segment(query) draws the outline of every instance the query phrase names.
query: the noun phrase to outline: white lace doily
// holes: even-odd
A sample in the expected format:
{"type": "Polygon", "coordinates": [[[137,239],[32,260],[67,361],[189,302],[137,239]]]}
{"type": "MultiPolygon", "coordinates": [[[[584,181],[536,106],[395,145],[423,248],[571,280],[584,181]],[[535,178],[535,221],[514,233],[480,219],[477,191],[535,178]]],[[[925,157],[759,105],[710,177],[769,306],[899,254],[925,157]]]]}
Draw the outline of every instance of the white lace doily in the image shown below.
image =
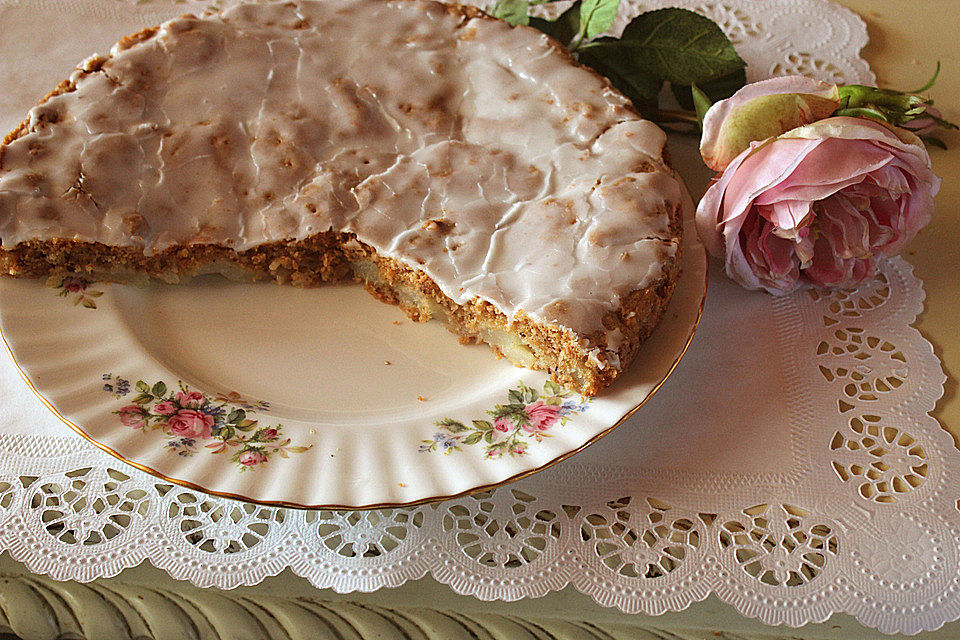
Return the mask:
{"type": "MultiPolygon", "coordinates": [[[[29,392],[7,356],[0,358],[0,546],[35,573],[84,581],[115,574],[145,560],[197,585],[227,588],[256,583],[288,567],[317,586],[344,592],[391,587],[429,574],[463,594],[506,600],[540,596],[571,584],[603,605],[652,614],[683,608],[714,593],[743,613],[772,624],[802,625],[843,611],[884,632],[918,632],[960,618],[960,506],[948,479],[960,477],[960,453],[929,413],[943,392],[944,375],[929,343],[911,326],[922,308],[923,290],[906,261],[885,262],[877,281],[853,293],[820,294],[808,291],[780,299],[745,291],[713,272],[702,325],[685,359],[661,391],[633,418],[588,450],[540,474],[490,493],[416,508],[352,513],[294,511],[239,503],[164,484],[111,458],[70,433],[29,392]]],[[[59,57],[83,45],[95,50],[121,34],[188,8],[168,1],[103,3],[94,0],[22,3],[0,0],[0,55],[13,63],[0,70],[0,113],[7,128],[69,68],[59,57]],[[49,32],[42,38],[22,36],[41,25],[49,32]],[[29,67],[30,79],[16,76],[29,67]]],[[[676,3],[702,11],[723,25],[750,64],[751,78],[795,71],[835,80],[867,82],[874,78],[857,53],[867,40],[864,24],[850,12],[818,0],[695,0],[676,3]]],[[[655,2],[627,6],[629,16],[655,2]]]]}

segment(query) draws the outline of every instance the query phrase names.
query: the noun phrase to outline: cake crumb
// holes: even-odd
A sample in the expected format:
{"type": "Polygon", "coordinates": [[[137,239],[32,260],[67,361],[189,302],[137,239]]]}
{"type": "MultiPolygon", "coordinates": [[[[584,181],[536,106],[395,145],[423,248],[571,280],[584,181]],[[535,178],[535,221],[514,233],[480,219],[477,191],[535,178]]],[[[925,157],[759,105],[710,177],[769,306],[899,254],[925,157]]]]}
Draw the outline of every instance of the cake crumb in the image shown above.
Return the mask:
{"type": "Polygon", "coordinates": [[[398,485],[396,486],[403,488],[407,486],[405,483],[400,482],[396,484],[398,485]]]}
{"type": "Polygon", "coordinates": [[[315,428],[311,428],[308,432],[312,435],[316,435],[317,433],[317,429],[315,428]]]}
{"type": "Polygon", "coordinates": [[[399,325],[402,323],[398,320],[396,320],[392,323],[395,325],[399,325]]]}
{"type": "Polygon", "coordinates": [[[426,398],[421,395],[418,395],[417,398],[418,401],[422,402],[426,401],[426,398]]]}
{"type": "Polygon", "coordinates": [[[385,360],[383,363],[383,364],[388,366],[393,364],[392,363],[392,362],[388,360],[385,360]]]}

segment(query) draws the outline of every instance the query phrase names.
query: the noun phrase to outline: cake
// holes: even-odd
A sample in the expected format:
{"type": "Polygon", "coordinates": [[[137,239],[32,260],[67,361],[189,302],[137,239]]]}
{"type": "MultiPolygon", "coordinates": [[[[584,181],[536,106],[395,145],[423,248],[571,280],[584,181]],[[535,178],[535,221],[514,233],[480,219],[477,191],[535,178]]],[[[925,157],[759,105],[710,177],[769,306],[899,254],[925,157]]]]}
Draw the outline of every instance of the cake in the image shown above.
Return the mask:
{"type": "Polygon", "coordinates": [[[578,64],[558,43],[532,28],[511,26],[472,8],[418,0],[306,0],[294,3],[245,4],[220,13],[183,16],[123,39],[105,56],[90,57],[39,103],[0,146],[0,270],[8,276],[35,277],[72,273],[89,279],[139,283],[153,279],[174,284],[205,273],[307,286],[351,278],[417,320],[440,319],[465,342],[480,340],[519,366],[546,371],[557,382],[586,395],[596,395],[623,371],[662,316],[679,274],[682,188],[664,156],[665,136],[603,78],[578,64]]]}

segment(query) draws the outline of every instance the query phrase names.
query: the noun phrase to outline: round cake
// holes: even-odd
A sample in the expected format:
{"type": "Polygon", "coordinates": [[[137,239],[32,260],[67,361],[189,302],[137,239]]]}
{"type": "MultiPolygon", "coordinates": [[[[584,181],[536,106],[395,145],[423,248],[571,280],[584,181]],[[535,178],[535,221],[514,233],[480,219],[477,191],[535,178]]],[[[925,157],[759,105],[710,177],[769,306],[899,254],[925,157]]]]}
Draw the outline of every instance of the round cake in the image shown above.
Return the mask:
{"type": "Polygon", "coordinates": [[[181,17],[121,40],[107,56],[93,56],[37,106],[0,147],[0,268],[8,275],[36,277],[69,272],[93,279],[136,281],[151,278],[172,282],[209,272],[305,285],[352,277],[417,319],[440,318],[466,340],[482,340],[517,364],[547,371],[560,383],[592,396],[617,377],[661,318],[679,274],[681,184],[664,159],[665,134],[640,116],[606,80],[576,63],[558,43],[532,28],[511,26],[472,8],[418,0],[307,0],[298,2],[241,5],[219,14],[181,17]]]}

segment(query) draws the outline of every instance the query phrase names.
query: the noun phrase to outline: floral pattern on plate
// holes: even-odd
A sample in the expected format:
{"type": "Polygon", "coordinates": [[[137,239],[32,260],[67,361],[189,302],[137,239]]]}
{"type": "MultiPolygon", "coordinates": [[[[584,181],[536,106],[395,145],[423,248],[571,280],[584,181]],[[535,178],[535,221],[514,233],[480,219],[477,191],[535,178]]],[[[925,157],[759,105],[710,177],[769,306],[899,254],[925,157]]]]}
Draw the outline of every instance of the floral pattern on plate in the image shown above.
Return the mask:
{"type": "MultiPolygon", "coordinates": [[[[162,380],[151,385],[141,379],[133,387],[137,394],[130,403],[114,412],[124,426],[145,430],[159,430],[167,436],[166,450],[181,456],[193,456],[201,446],[213,454],[230,453],[230,460],[238,465],[241,471],[258,468],[269,462],[275,454],[285,459],[292,453],[302,453],[311,447],[290,445],[291,439],[283,436],[281,423],[271,427],[263,427],[246,412],[269,409],[269,403],[248,400],[235,393],[212,395],[193,390],[178,380],[178,390],[170,390],[162,380]]],[[[120,399],[131,393],[130,381],[103,373],[103,390],[120,399]]]]}
{"type": "Polygon", "coordinates": [[[71,297],[74,304],[91,309],[97,309],[95,299],[103,295],[103,291],[92,289],[89,286],[94,283],[76,275],[54,274],[47,279],[46,285],[54,289],[59,289],[58,295],[62,297],[71,297]]]}
{"type": "Polygon", "coordinates": [[[521,383],[519,387],[508,391],[508,404],[498,404],[486,413],[493,419],[474,419],[469,425],[449,417],[440,420],[435,424],[442,430],[435,433],[432,439],[422,441],[419,452],[429,452],[440,451],[446,454],[452,450],[461,451],[461,445],[470,446],[481,444],[485,450],[485,459],[498,459],[505,455],[520,456],[526,454],[531,438],[537,443],[550,436],[548,430],[566,424],[571,417],[588,409],[589,399],[581,398],[578,402],[568,398],[573,394],[551,381],[546,381],[542,393],[521,383]]]}

